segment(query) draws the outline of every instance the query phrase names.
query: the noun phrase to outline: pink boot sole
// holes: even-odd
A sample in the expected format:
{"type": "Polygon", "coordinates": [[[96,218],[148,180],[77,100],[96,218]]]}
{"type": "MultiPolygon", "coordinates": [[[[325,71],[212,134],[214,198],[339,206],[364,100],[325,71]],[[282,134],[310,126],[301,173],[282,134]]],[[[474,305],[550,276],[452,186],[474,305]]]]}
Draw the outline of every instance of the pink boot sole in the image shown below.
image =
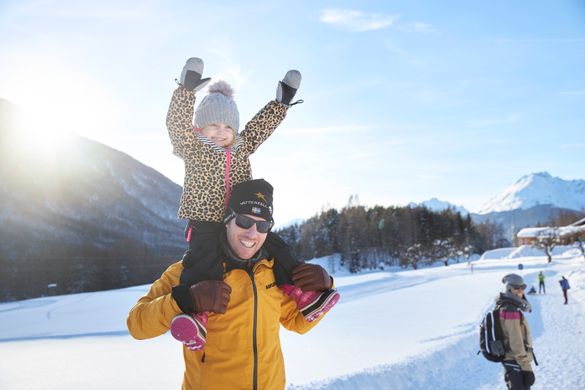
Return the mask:
{"type": "Polygon", "coordinates": [[[340,295],[336,289],[330,289],[322,292],[314,291],[310,291],[304,292],[300,289],[292,285],[285,284],[280,287],[286,295],[290,296],[295,300],[300,311],[308,322],[312,322],[320,317],[330,310],[340,299],[340,295]]]}
{"type": "Polygon", "coordinates": [[[206,341],[206,329],[205,327],[207,318],[207,314],[197,314],[192,316],[190,315],[182,314],[175,317],[172,321],[170,330],[173,337],[184,344],[188,349],[195,351],[201,350],[204,348],[206,341]]]}
{"type": "Polygon", "coordinates": [[[319,318],[326,313],[338,302],[340,298],[340,294],[335,289],[331,289],[321,293],[316,300],[306,306],[299,308],[308,322],[312,322],[319,318]]]}

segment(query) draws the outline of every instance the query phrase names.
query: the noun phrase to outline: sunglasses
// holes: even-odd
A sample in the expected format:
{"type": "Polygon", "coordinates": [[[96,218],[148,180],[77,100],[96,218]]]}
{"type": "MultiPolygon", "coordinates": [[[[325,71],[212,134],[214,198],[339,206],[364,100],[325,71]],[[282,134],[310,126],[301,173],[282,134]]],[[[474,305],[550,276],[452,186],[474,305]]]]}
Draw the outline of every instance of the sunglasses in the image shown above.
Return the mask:
{"type": "Polygon", "coordinates": [[[526,286],[513,286],[512,289],[519,290],[520,290],[524,291],[526,288],[526,286]]]}
{"type": "Polygon", "coordinates": [[[235,213],[235,224],[239,227],[245,229],[250,229],[256,223],[256,230],[260,233],[267,233],[271,230],[272,226],[272,222],[263,220],[256,220],[245,215],[235,213]]]}

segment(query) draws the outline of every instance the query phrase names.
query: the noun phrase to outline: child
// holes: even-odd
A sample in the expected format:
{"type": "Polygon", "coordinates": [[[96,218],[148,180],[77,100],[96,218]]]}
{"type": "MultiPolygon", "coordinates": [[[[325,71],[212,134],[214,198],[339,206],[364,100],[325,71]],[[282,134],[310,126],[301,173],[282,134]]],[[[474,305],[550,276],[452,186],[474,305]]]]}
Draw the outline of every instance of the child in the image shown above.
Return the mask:
{"type": "MultiPolygon", "coordinates": [[[[218,236],[225,216],[230,215],[230,210],[226,210],[231,187],[241,182],[252,179],[249,157],[272,133],[285,117],[288,108],[303,101],[291,102],[301,82],[301,74],[295,70],[288,71],[283,80],[278,83],[276,100],[271,101],[248,122],[243,131],[239,133],[239,113],[233,97],[233,91],[227,82],[220,81],[210,86],[208,92],[194,112],[195,94],[209,83],[210,78],[201,78],[203,71],[203,61],[198,58],[189,58],[186,63],[181,74],[178,87],[173,94],[167,116],[167,126],[175,154],[185,161],[185,178],[178,216],[189,221],[185,233],[189,248],[183,258],[184,269],[180,278],[180,285],[174,287],[172,294],[177,302],[190,302],[189,289],[191,285],[204,280],[223,280],[223,268],[218,249],[219,241],[218,236]]],[[[274,272],[277,285],[288,295],[294,298],[307,321],[313,321],[328,311],[339,299],[339,294],[334,288],[323,292],[303,291],[293,285],[293,269],[300,264],[291,254],[287,244],[275,234],[269,232],[264,247],[275,260],[274,272]]],[[[194,313],[193,306],[179,307],[185,314],[176,316],[171,323],[171,334],[192,350],[201,350],[205,346],[207,313],[194,313]]]]}

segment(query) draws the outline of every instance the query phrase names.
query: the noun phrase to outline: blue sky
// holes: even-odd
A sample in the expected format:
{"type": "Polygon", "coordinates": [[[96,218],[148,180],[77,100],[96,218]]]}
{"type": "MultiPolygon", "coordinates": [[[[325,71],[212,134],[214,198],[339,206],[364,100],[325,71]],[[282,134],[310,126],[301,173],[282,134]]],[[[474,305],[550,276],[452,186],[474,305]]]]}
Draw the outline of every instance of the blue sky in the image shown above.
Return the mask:
{"type": "Polygon", "coordinates": [[[275,187],[275,215],[278,223],[311,216],[325,207],[342,207],[354,193],[363,205],[402,205],[435,197],[475,210],[523,175],[544,170],[565,179],[584,178],[585,156],[585,2],[573,0],[559,1],[323,1],[213,1],[5,1],[0,2],[0,96],[34,112],[38,137],[58,143],[60,131],[71,131],[122,150],[181,184],[183,176],[182,162],[172,154],[164,123],[169,100],[185,60],[192,55],[205,59],[205,76],[224,79],[233,84],[243,124],[275,94],[276,84],[288,69],[297,68],[304,74],[299,96],[306,103],[292,107],[285,122],[252,158],[254,176],[267,178],[275,187]]]}

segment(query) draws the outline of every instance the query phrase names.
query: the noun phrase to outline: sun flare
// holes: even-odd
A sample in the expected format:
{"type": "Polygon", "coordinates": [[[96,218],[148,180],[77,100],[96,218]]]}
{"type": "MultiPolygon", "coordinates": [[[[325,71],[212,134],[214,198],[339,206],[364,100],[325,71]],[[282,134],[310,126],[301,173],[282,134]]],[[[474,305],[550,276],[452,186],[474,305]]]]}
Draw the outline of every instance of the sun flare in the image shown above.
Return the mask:
{"type": "Polygon", "coordinates": [[[111,123],[117,118],[112,102],[102,84],[88,72],[80,73],[79,68],[71,68],[53,60],[41,64],[29,62],[18,69],[12,80],[21,80],[26,78],[27,83],[13,84],[8,98],[21,108],[17,122],[18,130],[18,142],[14,146],[24,148],[36,153],[45,152],[54,152],[64,145],[72,133],[94,138],[106,129],[111,127],[111,123]]]}

